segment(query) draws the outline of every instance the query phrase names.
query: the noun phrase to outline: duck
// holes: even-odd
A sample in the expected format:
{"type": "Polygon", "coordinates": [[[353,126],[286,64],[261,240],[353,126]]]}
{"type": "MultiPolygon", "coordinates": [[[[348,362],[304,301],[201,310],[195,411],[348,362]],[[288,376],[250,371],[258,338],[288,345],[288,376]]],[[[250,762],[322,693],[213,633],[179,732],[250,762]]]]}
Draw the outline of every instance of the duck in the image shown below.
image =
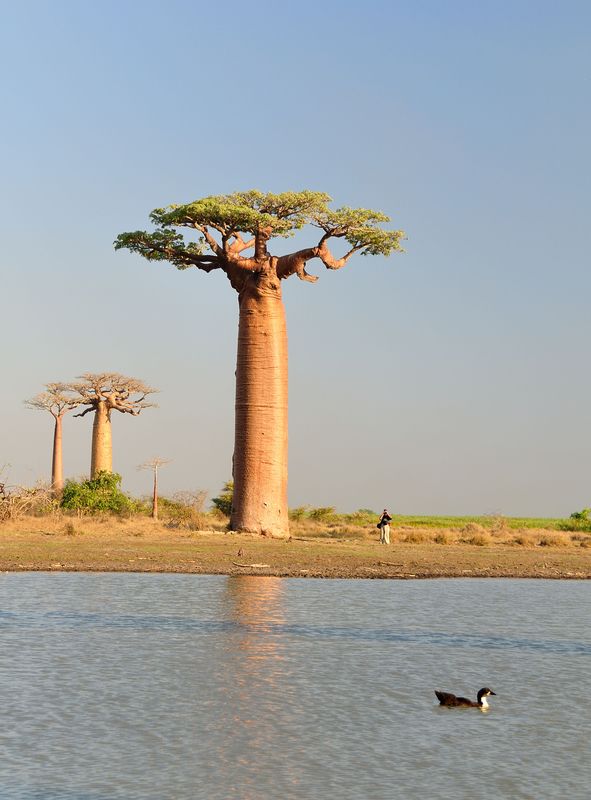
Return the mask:
{"type": "Polygon", "coordinates": [[[452,694],[435,690],[435,694],[442,706],[451,707],[471,707],[485,709],[489,707],[486,697],[493,696],[497,694],[489,688],[486,687],[479,690],[477,694],[477,700],[474,701],[464,697],[459,697],[452,694]]]}

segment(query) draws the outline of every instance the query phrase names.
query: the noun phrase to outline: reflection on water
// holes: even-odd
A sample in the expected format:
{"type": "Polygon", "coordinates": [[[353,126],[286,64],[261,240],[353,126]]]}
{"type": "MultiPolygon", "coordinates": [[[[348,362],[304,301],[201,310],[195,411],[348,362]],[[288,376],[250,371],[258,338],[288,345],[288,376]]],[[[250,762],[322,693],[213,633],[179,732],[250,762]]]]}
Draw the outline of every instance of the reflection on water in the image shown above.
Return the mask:
{"type": "Polygon", "coordinates": [[[274,800],[335,797],[344,800],[400,798],[580,798],[587,797],[589,713],[580,703],[590,664],[591,644],[587,622],[591,603],[585,582],[486,580],[414,581],[318,581],[238,576],[22,574],[0,576],[0,684],[4,698],[0,734],[0,800],[274,800]],[[487,714],[441,709],[432,691],[437,688],[472,697],[482,685],[491,685],[497,693],[487,714]]]}
{"type": "Polygon", "coordinates": [[[227,701],[222,708],[221,726],[223,731],[215,757],[220,771],[228,775],[240,771],[240,792],[235,796],[250,800],[259,798],[258,766],[261,756],[276,746],[275,735],[277,718],[282,712],[276,705],[278,696],[289,681],[288,668],[281,638],[271,634],[285,622],[283,609],[284,579],[271,577],[231,576],[225,581],[222,611],[224,618],[235,623],[235,631],[226,639],[224,666],[222,680],[227,701]]]}
{"type": "MultiPolygon", "coordinates": [[[[268,635],[285,623],[283,608],[284,579],[273,577],[258,578],[251,576],[228,576],[224,594],[224,617],[235,622],[240,629],[240,637],[237,650],[232,648],[240,657],[237,662],[238,680],[245,682],[249,676],[262,673],[258,661],[284,661],[278,638],[268,635]]],[[[265,674],[273,676],[280,672],[281,665],[276,663],[275,668],[269,663],[265,667],[265,674]]]]}

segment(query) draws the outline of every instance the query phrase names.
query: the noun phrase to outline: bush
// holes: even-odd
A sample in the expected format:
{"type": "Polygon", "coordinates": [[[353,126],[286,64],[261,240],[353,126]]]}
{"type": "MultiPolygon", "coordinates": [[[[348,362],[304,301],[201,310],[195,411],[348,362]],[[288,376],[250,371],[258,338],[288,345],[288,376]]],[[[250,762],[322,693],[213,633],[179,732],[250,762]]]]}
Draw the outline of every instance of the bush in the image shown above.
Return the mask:
{"type": "Polygon", "coordinates": [[[569,519],[560,524],[560,529],[568,531],[591,531],[591,509],[585,508],[578,512],[575,512],[570,515],[569,519]]]}
{"type": "Polygon", "coordinates": [[[521,531],[515,535],[512,541],[513,544],[525,547],[532,546],[536,543],[532,539],[532,534],[528,534],[526,531],[521,531]]]}
{"type": "Polygon", "coordinates": [[[539,546],[548,547],[560,547],[569,546],[571,543],[570,539],[568,539],[563,535],[558,533],[554,534],[545,534],[541,536],[538,542],[539,546]]]}
{"type": "Polygon", "coordinates": [[[453,539],[450,533],[446,531],[442,531],[435,534],[433,541],[437,544],[446,545],[453,543],[453,539]]]}
{"type": "Polygon", "coordinates": [[[380,516],[370,509],[362,508],[364,509],[359,509],[353,513],[344,515],[346,521],[353,525],[364,526],[370,526],[375,527],[380,516]]]}
{"type": "Polygon", "coordinates": [[[420,544],[428,542],[433,540],[429,532],[421,530],[414,530],[405,534],[404,539],[405,542],[413,544],[420,544]]]}
{"type": "Polygon", "coordinates": [[[224,484],[222,492],[218,497],[212,498],[212,502],[215,508],[222,514],[230,518],[232,510],[233,492],[234,485],[232,479],[224,484]]]}
{"type": "Polygon", "coordinates": [[[289,509],[289,519],[293,521],[300,521],[306,517],[308,512],[309,508],[308,506],[301,506],[295,508],[289,509]]]}
{"type": "Polygon", "coordinates": [[[14,520],[26,515],[43,515],[57,512],[56,501],[50,486],[42,484],[32,487],[16,487],[9,492],[3,490],[0,496],[0,521],[14,520]]]}
{"type": "Polygon", "coordinates": [[[80,513],[101,513],[126,514],[143,509],[140,504],[121,491],[120,486],[122,479],[120,474],[100,471],[96,478],[82,481],[68,480],[64,487],[61,503],[63,509],[76,511],[80,513]]]}
{"type": "Polygon", "coordinates": [[[207,492],[200,490],[196,492],[176,492],[171,498],[163,497],[159,498],[160,518],[168,521],[173,527],[182,527],[192,530],[200,530],[204,529],[207,517],[204,511],[204,507],[207,496],[207,492]]]}
{"type": "Polygon", "coordinates": [[[481,533],[476,533],[468,540],[470,544],[477,546],[484,547],[490,545],[491,541],[490,535],[486,532],[481,533]]]}
{"type": "Polygon", "coordinates": [[[336,507],[318,507],[316,508],[312,508],[308,513],[309,518],[319,522],[325,522],[334,518],[336,510],[336,507]]]}
{"type": "Polygon", "coordinates": [[[468,522],[460,531],[467,536],[476,536],[484,534],[486,529],[478,523],[472,522],[468,522]]]}

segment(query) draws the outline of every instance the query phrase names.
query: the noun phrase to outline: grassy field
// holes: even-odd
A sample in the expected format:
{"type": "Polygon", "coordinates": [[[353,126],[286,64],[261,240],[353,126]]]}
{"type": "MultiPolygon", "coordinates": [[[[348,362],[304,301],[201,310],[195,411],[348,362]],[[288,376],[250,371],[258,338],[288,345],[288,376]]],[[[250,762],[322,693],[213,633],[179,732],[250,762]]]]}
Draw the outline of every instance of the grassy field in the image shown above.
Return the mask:
{"type": "Polygon", "coordinates": [[[374,516],[370,524],[353,524],[350,519],[312,520],[307,518],[291,521],[291,540],[272,540],[226,531],[227,521],[218,515],[203,514],[183,520],[154,521],[139,515],[123,519],[107,516],[81,517],[61,515],[25,517],[0,524],[0,569],[5,571],[26,570],[176,572],[220,574],[249,574],[315,577],[413,578],[418,577],[516,577],[591,578],[591,532],[560,530],[561,520],[525,520],[483,517],[396,517],[391,532],[391,546],[379,545],[374,516]]]}
{"type": "Polygon", "coordinates": [[[482,516],[464,516],[456,517],[434,516],[396,516],[396,524],[409,527],[434,528],[462,528],[470,523],[479,525],[486,529],[492,529],[504,526],[513,530],[530,529],[560,530],[566,523],[564,519],[506,517],[498,515],[484,515],[482,516]]]}

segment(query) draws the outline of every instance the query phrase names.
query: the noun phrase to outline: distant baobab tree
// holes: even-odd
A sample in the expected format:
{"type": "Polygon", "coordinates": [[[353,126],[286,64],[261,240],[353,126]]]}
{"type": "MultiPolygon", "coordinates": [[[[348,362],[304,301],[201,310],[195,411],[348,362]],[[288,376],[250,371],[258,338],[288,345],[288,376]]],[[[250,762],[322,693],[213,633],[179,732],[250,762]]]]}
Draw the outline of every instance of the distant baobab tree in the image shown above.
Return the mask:
{"type": "Polygon", "coordinates": [[[152,519],[158,519],[158,469],[167,464],[172,460],[158,457],[155,457],[138,466],[138,469],[152,470],[153,474],[152,510],[152,519]]]}
{"type": "Polygon", "coordinates": [[[52,457],[51,482],[52,489],[57,493],[61,492],[63,488],[62,418],[78,405],[78,400],[68,393],[67,385],[59,383],[47,383],[45,391],[26,401],[25,405],[29,408],[48,412],[55,418],[52,457]]]}
{"type": "Polygon", "coordinates": [[[73,416],[81,417],[93,411],[94,417],[92,441],[90,478],[94,479],[101,471],[112,472],[112,446],[111,413],[115,411],[136,416],[144,409],[156,405],[145,400],[146,396],[157,391],[136,378],[127,377],[117,373],[86,373],[78,377],[77,381],[66,385],[74,395],[77,405],[86,406],[85,410],[73,416]]]}
{"type": "Polygon", "coordinates": [[[295,275],[304,281],[313,282],[318,279],[306,271],[307,262],[317,258],[330,270],[341,269],[354,254],[386,256],[401,249],[402,230],[389,231],[379,228],[390,219],[380,212],[345,207],[335,210],[329,208],[330,197],[324,193],[309,191],[270,194],[252,190],[221,196],[210,196],[185,205],[174,205],[154,210],[150,217],[157,229],[153,232],[138,231],[119,234],[115,242],[115,249],[126,248],[152,261],[168,260],[180,270],[193,266],[206,272],[221,269],[238,295],[239,319],[236,379],[235,436],[233,463],[234,492],[230,525],[232,529],[283,537],[288,536],[287,479],[287,406],[287,340],[281,281],[295,275]],[[266,246],[272,237],[289,237],[308,223],[319,230],[317,245],[278,256],[271,254],[266,246]],[[344,240],[349,248],[342,257],[336,258],[327,246],[330,238],[344,240]],[[185,241],[177,228],[186,228],[197,234],[197,241],[185,241]]]}

